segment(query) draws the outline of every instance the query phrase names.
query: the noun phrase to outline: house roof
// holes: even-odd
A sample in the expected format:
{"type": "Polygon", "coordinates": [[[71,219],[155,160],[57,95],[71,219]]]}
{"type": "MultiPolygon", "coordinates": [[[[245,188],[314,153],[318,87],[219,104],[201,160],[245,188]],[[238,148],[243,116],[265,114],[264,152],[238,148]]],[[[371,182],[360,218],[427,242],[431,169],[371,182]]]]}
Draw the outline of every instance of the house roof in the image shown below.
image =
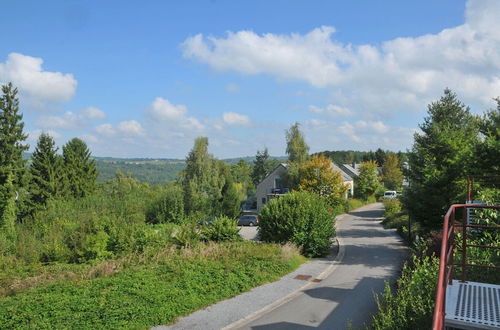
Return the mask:
{"type": "Polygon", "coordinates": [[[360,174],[358,169],[353,167],[352,165],[348,164],[342,164],[342,167],[347,171],[349,175],[358,176],[360,174]]]}
{"type": "Polygon", "coordinates": [[[340,173],[345,181],[353,181],[352,177],[347,174],[347,173],[337,166],[332,162],[331,164],[331,168],[336,171],[340,173]]]}
{"type": "Polygon", "coordinates": [[[257,186],[261,184],[264,181],[270,176],[274,174],[274,173],[278,168],[283,167],[286,169],[290,166],[289,165],[285,163],[280,163],[280,164],[276,166],[273,170],[262,179],[261,182],[258,183],[257,186]]]}

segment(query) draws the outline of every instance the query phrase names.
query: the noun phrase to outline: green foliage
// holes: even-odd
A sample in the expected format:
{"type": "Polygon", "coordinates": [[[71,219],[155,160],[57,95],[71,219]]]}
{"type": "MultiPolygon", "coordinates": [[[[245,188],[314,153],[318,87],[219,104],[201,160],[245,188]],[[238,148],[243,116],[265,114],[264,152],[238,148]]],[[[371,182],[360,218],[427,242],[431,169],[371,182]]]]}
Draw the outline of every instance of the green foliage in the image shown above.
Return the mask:
{"type": "Polygon", "coordinates": [[[496,98],[497,105],[496,109],[492,109],[486,112],[479,120],[479,128],[482,138],[477,144],[474,153],[474,165],[472,169],[473,173],[481,175],[499,173],[500,171],[500,165],[498,161],[500,158],[500,98],[496,98]]]}
{"type": "Polygon", "coordinates": [[[253,161],[252,180],[254,185],[256,186],[274,169],[270,168],[269,155],[266,148],[262,151],[257,150],[257,154],[255,156],[255,160],[253,161]]]}
{"type": "Polygon", "coordinates": [[[64,167],[68,188],[72,196],[76,198],[84,197],[90,194],[94,191],[97,177],[98,175],[94,160],[91,158],[91,154],[85,142],[77,138],[73,138],[63,146],[63,151],[64,167]]]}
{"type": "Polygon", "coordinates": [[[321,155],[315,155],[301,165],[299,169],[299,175],[300,181],[298,185],[298,190],[311,192],[317,194],[325,199],[332,208],[337,208],[344,203],[346,194],[348,188],[344,183],[341,174],[333,169],[331,160],[321,155]]]}
{"type": "Polygon", "coordinates": [[[189,222],[191,223],[186,223],[181,225],[173,234],[173,239],[174,243],[182,247],[186,247],[187,248],[195,246],[202,238],[201,232],[194,222],[189,222]]]}
{"type": "MultiPolygon", "coordinates": [[[[19,112],[19,101],[17,97],[17,89],[13,87],[11,83],[2,86],[2,95],[0,98],[0,219],[2,218],[5,211],[10,213],[6,216],[10,218],[13,211],[16,217],[18,216],[18,207],[12,205],[11,199],[17,192],[18,196],[23,193],[27,184],[26,161],[22,158],[22,153],[28,149],[28,145],[23,144],[27,137],[23,132],[24,124],[22,121],[23,116],[19,112]]],[[[24,199],[20,198],[17,204],[22,203],[24,199]]]]}
{"type": "Polygon", "coordinates": [[[185,162],[176,160],[157,160],[113,159],[106,159],[96,158],[96,167],[99,173],[97,181],[102,182],[113,179],[117,170],[128,174],[135,179],[141,182],[146,182],[150,184],[163,184],[176,181],[180,172],[185,168],[185,162]]]}
{"type": "Polygon", "coordinates": [[[391,152],[387,152],[384,160],[384,164],[382,167],[382,180],[385,187],[389,190],[400,190],[402,185],[403,179],[403,174],[399,163],[399,159],[397,155],[391,152]]]}
{"type": "Polygon", "coordinates": [[[218,242],[227,241],[234,241],[241,240],[241,236],[239,234],[239,229],[237,225],[237,221],[228,217],[223,216],[216,218],[208,224],[202,227],[202,235],[206,240],[218,242]]]}
{"type": "Polygon", "coordinates": [[[33,208],[44,207],[47,201],[52,198],[63,197],[65,193],[65,181],[62,157],[56,154],[58,149],[55,147],[55,143],[52,137],[43,132],[39,137],[38,142],[32,157],[32,161],[30,165],[30,171],[31,175],[30,182],[30,201],[33,208]]]}
{"type": "Polygon", "coordinates": [[[392,217],[402,211],[402,206],[401,202],[398,199],[394,198],[392,199],[384,199],[383,203],[385,208],[385,210],[384,217],[389,218],[387,217],[392,217]]]}
{"type": "Polygon", "coordinates": [[[377,190],[380,186],[380,182],[377,173],[377,163],[373,161],[368,161],[361,163],[359,170],[360,174],[355,183],[355,195],[356,195],[365,200],[371,196],[373,196],[377,190]]]}
{"type": "Polygon", "coordinates": [[[294,123],[289,129],[285,131],[286,137],[286,141],[287,145],[286,152],[289,162],[302,163],[306,161],[309,157],[309,147],[306,143],[303,135],[299,127],[299,123],[294,123]]]}
{"type": "Polygon", "coordinates": [[[222,245],[209,244],[201,245],[196,249],[162,250],[150,257],[146,255],[126,263],[104,263],[98,268],[86,269],[84,279],[71,279],[70,273],[83,271],[73,269],[65,271],[68,280],[50,282],[30,290],[0,299],[0,323],[3,328],[67,328],[82,329],[149,328],[157,325],[173,323],[177,318],[214,303],[237,295],[259,285],[276,280],[296,268],[304,261],[294,249],[274,245],[239,242],[222,245]],[[89,277],[93,273],[110,273],[114,276],[89,277]]]}
{"type": "Polygon", "coordinates": [[[411,187],[404,196],[404,202],[411,218],[422,223],[425,227],[436,228],[440,226],[444,215],[451,204],[463,202],[465,198],[466,187],[465,182],[466,175],[471,173],[471,167],[473,163],[475,145],[477,144],[479,131],[478,122],[467,107],[457,99],[456,95],[447,89],[439,101],[432,103],[428,108],[428,115],[420,126],[422,134],[416,133],[414,137],[415,141],[409,157],[409,179],[411,183],[411,187]]]}
{"type": "Polygon", "coordinates": [[[175,184],[169,184],[162,195],[162,196],[151,203],[146,212],[146,220],[150,223],[166,223],[170,222],[179,224],[183,222],[185,217],[184,210],[184,200],[182,188],[175,184]]]}
{"type": "Polygon", "coordinates": [[[395,293],[392,292],[391,288],[387,283],[383,294],[377,297],[377,301],[379,310],[373,317],[373,328],[377,330],[408,329],[408,330],[419,329],[430,329],[432,324],[432,320],[434,305],[434,297],[439,265],[439,260],[435,258],[423,257],[421,260],[414,256],[412,260],[413,266],[405,265],[401,277],[397,282],[397,289],[395,293]]]}
{"type": "Polygon", "coordinates": [[[304,192],[292,192],[282,197],[273,199],[260,211],[259,233],[262,240],[268,242],[284,243],[289,242],[301,247],[303,254],[307,256],[319,256],[327,254],[331,245],[331,240],[335,235],[334,221],[333,212],[323,198],[315,194],[304,192]]]}

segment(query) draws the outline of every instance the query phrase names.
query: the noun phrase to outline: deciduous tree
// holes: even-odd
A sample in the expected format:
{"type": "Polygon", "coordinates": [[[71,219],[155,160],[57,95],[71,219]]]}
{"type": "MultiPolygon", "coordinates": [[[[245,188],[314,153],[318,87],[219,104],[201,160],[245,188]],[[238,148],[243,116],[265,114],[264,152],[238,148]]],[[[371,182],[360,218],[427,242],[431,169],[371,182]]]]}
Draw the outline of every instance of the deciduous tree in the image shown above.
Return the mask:
{"type": "Polygon", "coordinates": [[[313,155],[310,160],[302,164],[299,170],[299,175],[300,181],[298,185],[298,190],[311,192],[319,195],[327,200],[332,207],[337,207],[343,202],[347,188],[344,184],[341,174],[332,168],[332,161],[320,154],[321,155],[313,155]]]}
{"type": "Polygon", "coordinates": [[[374,161],[367,161],[361,163],[359,169],[359,175],[356,181],[355,186],[355,194],[362,198],[366,200],[369,197],[374,195],[376,191],[380,186],[380,182],[377,173],[377,163],[374,161]]]}
{"type": "Polygon", "coordinates": [[[286,141],[287,145],[286,152],[289,162],[294,162],[300,164],[306,161],[309,157],[309,147],[306,143],[303,135],[300,130],[299,123],[294,123],[289,129],[285,131],[286,137],[286,141]]]}
{"type": "Polygon", "coordinates": [[[382,167],[382,179],[385,187],[390,190],[400,190],[402,185],[403,179],[403,174],[400,167],[399,160],[398,156],[391,152],[387,152],[385,157],[384,164],[382,167]]]}

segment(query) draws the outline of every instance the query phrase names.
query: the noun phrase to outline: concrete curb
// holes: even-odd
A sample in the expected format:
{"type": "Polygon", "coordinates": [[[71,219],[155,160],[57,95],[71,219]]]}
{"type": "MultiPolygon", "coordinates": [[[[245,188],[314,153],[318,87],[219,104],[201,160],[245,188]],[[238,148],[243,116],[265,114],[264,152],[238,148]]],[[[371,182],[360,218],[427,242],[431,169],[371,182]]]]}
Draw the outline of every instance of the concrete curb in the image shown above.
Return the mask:
{"type": "MultiPolygon", "coordinates": [[[[262,315],[267,313],[279,307],[298,296],[301,292],[305,290],[314,284],[313,282],[309,282],[292,292],[286,296],[245,317],[222,328],[221,330],[225,330],[234,329],[242,326],[256,319],[262,315]]],[[[330,266],[329,266],[321,273],[315,278],[319,279],[324,279],[330,275],[338,266],[342,261],[344,257],[345,249],[340,235],[338,233],[336,237],[338,248],[338,252],[335,258],[330,266]]],[[[342,214],[336,217],[336,222],[341,221],[348,214],[342,214]]]]}

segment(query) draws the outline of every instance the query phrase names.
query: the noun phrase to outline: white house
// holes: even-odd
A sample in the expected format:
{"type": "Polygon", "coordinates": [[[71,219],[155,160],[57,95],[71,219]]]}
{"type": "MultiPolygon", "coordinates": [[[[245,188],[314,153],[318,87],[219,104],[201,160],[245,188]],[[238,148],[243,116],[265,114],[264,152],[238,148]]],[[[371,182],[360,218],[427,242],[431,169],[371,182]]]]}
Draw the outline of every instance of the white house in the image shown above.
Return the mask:
{"type": "Polygon", "coordinates": [[[282,162],[257,185],[256,193],[257,205],[257,210],[260,211],[267,202],[271,199],[282,194],[289,192],[288,188],[284,187],[284,176],[286,172],[289,165],[282,162]]]}
{"type": "MultiPolygon", "coordinates": [[[[284,176],[288,169],[289,165],[284,163],[281,163],[258,184],[256,189],[257,209],[259,211],[263,208],[265,204],[273,198],[281,196],[289,192],[289,188],[284,186],[284,176]]],[[[344,183],[348,188],[345,198],[353,196],[354,190],[354,181],[350,176],[332,162],[331,165],[332,169],[340,173],[344,181],[344,183]]]]}

